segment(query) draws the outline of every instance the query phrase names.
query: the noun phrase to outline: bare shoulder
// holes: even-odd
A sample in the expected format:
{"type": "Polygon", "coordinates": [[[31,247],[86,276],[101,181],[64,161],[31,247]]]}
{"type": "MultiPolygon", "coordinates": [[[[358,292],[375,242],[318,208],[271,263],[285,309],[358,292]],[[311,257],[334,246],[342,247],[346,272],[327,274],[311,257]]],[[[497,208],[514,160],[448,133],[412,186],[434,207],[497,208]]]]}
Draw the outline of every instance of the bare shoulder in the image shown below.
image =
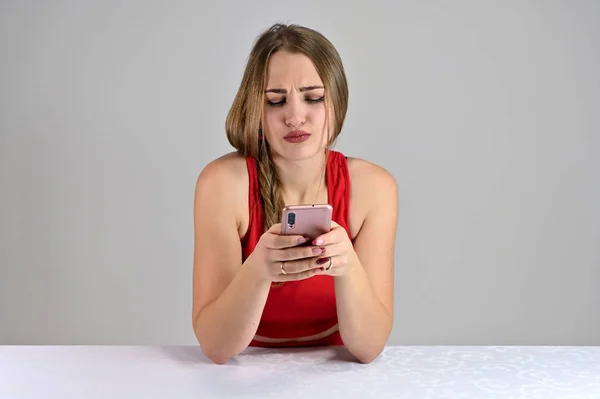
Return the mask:
{"type": "Polygon", "coordinates": [[[369,207],[381,205],[381,201],[392,200],[397,197],[398,189],[396,180],[392,174],[383,167],[364,159],[348,157],[348,166],[350,177],[352,195],[359,199],[369,207]]]}
{"type": "Polygon", "coordinates": [[[219,185],[223,184],[227,185],[240,183],[240,179],[247,179],[246,161],[242,156],[235,152],[231,152],[213,160],[206,165],[201,172],[198,178],[198,184],[209,185],[219,185]]]}
{"type": "Polygon", "coordinates": [[[365,188],[375,188],[386,189],[384,188],[396,189],[397,185],[395,179],[391,173],[381,166],[367,160],[360,158],[348,157],[347,159],[351,182],[351,183],[361,187],[366,186],[365,188]]]}
{"type": "Polygon", "coordinates": [[[396,180],[392,174],[381,166],[362,158],[348,157],[347,161],[349,170],[351,191],[350,198],[350,225],[352,236],[356,236],[361,229],[368,216],[376,212],[397,213],[398,192],[398,188],[396,180]]]}
{"type": "Polygon", "coordinates": [[[248,175],[245,157],[235,152],[231,152],[213,160],[206,165],[200,173],[196,182],[195,201],[195,207],[210,207],[212,213],[217,214],[223,212],[234,216],[239,227],[244,214],[244,205],[247,209],[248,179],[248,175]]]}

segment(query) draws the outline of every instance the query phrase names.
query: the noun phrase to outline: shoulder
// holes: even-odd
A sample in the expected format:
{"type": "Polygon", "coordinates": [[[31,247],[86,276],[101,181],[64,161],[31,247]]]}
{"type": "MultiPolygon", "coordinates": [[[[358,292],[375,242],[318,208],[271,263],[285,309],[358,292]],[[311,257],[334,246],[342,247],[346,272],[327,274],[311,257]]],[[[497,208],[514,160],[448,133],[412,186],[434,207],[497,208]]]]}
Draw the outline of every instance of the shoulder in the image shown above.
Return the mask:
{"type": "Polygon", "coordinates": [[[246,158],[235,152],[231,152],[211,161],[203,168],[198,177],[197,182],[197,188],[215,189],[218,191],[228,190],[232,187],[236,187],[245,180],[248,181],[248,176],[246,162],[246,158]]]}
{"type": "Polygon", "coordinates": [[[235,215],[238,220],[246,204],[248,192],[248,173],[246,159],[236,152],[231,152],[211,161],[202,169],[197,179],[195,191],[195,207],[210,207],[211,212],[218,213],[221,211],[235,215]]]}
{"type": "Polygon", "coordinates": [[[350,199],[349,220],[351,235],[355,239],[367,224],[376,224],[382,219],[384,224],[388,220],[394,219],[398,211],[398,189],[396,181],[393,175],[384,168],[376,164],[360,158],[347,157],[347,162],[350,181],[350,199]]]}
{"type": "Polygon", "coordinates": [[[358,195],[370,198],[374,201],[380,198],[391,195],[396,196],[398,188],[396,180],[391,173],[381,166],[361,158],[348,157],[347,161],[351,185],[351,190],[358,195]],[[381,195],[371,195],[377,193],[381,195]]]}

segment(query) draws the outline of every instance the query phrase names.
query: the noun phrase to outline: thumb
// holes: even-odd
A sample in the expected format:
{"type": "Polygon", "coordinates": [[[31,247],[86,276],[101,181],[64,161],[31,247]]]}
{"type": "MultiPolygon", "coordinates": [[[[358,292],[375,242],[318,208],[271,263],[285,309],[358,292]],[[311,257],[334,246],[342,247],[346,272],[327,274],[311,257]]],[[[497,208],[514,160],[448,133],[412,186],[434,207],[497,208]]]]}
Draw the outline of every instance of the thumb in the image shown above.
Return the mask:
{"type": "Polygon", "coordinates": [[[268,232],[270,233],[277,234],[281,234],[282,228],[282,223],[276,223],[269,228],[268,232]]]}

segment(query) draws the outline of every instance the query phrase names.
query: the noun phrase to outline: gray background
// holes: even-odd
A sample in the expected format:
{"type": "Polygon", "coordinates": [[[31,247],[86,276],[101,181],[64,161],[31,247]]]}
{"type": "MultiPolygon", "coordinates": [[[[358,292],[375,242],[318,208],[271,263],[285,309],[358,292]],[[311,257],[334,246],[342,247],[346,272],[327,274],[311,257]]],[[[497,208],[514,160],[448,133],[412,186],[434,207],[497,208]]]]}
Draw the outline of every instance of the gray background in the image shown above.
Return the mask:
{"type": "Polygon", "coordinates": [[[386,167],[398,180],[401,205],[397,240],[395,318],[391,344],[600,344],[600,163],[598,159],[600,123],[600,1],[451,1],[362,2],[352,7],[345,1],[272,2],[122,1],[3,1],[0,5],[0,344],[196,344],[191,327],[192,209],[195,180],[204,164],[230,150],[224,134],[224,118],[239,84],[246,57],[256,36],[275,21],[301,23],[321,31],[336,45],[346,65],[351,95],[348,119],[337,149],[351,156],[363,157],[386,167]]]}

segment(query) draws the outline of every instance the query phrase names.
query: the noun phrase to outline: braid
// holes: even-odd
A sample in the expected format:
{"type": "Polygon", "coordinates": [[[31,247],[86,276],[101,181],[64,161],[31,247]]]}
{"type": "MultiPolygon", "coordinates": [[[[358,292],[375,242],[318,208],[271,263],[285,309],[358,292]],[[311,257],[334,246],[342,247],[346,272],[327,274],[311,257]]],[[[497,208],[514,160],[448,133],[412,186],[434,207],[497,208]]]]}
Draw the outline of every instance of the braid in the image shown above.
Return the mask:
{"type": "Polygon", "coordinates": [[[268,142],[263,138],[259,144],[259,152],[257,160],[259,186],[260,194],[263,204],[264,219],[263,222],[263,231],[266,231],[275,224],[280,222],[281,212],[284,206],[280,182],[272,159],[270,154],[268,142]]]}

